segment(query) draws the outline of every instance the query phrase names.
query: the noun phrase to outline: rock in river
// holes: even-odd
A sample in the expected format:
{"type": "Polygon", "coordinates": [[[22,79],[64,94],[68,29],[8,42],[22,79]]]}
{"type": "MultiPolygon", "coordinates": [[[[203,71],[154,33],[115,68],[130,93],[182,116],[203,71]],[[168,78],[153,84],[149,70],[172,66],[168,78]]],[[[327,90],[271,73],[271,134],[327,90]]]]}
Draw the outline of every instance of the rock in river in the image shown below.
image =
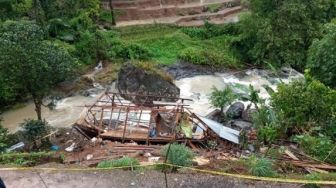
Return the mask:
{"type": "Polygon", "coordinates": [[[153,97],[133,96],[135,94],[142,95],[150,95],[164,97],[174,97],[178,98],[180,95],[180,89],[170,80],[165,77],[158,71],[144,69],[139,66],[129,63],[125,63],[121,68],[119,72],[117,84],[117,88],[124,98],[130,100],[135,103],[140,104],[138,103],[145,104],[152,104],[153,101],[168,101],[172,102],[177,100],[169,99],[171,100],[161,98],[153,97]]]}
{"type": "Polygon", "coordinates": [[[232,104],[229,108],[226,113],[229,118],[233,119],[237,119],[241,118],[245,107],[243,103],[241,102],[236,102],[232,104]]]}

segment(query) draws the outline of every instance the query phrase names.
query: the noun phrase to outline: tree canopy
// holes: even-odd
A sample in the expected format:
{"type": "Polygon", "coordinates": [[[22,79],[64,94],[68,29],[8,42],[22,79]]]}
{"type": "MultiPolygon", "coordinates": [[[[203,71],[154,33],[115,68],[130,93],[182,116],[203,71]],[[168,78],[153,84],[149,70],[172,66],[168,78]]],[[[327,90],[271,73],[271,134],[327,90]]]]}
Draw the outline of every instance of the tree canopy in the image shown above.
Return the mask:
{"type": "Polygon", "coordinates": [[[38,119],[42,119],[41,114],[41,107],[43,98],[48,95],[51,89],[58,83],[65,80],[71,73],[74,61],[68,53],[63,49],[50,42],[44,40],[45,36],[44,31],[39,26],[32,22],[24,21],[10,21],[3,24],[0,36],[0,70],[1,76],[0,89],[5,95],[2,97],[13,97],[15,98],[28,92],[33,98],[36,108],[38,119]],[[17,92],[7,92],[14,89],[17,92]],[[10,93],[13,95],[8,95],[10,93]]]}
{"type": "Polygon", "coordinates": [[[325,84],[331,87],[336,87],[336,30],[336,23],[326,24],[324,31],[324,36],[320,39],[316,39],[313,43],[309,50],[308,67],[310,69],[310,73],[316,78],[325,84]]]}
{"type": "Polygon", "coordinates": [[[307,52],[313,40],[321,35],[321,25],[330,21],[336,14],[336,10],[335,1],[331,0],[280,0],[276,1],[262,0],[251,0],[251,13],[242,17],[240,32],[240,36],[232,44],[235,51],[240,57],[244,61],[257,65],[264,65],[271,64],[279,67],[283,65],[290,65],[302,71],[306,65],[307,57],[307,52]]]}

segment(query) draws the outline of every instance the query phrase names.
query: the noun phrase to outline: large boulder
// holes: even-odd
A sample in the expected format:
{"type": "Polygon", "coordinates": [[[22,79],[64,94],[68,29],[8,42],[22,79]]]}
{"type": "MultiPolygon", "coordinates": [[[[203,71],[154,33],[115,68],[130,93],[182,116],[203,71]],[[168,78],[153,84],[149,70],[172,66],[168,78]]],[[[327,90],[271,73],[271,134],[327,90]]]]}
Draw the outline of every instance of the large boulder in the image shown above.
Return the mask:
{"type": "Polygon", "coordinates": [[[228,118],[233,119],[238,119],[242,117],[243,112],[245,108],[244,104],[241,102],[236,102],[232,104],[229,108],[226,113],[228,118]]]}
{"type": "Polygon", "coordinates": [[[116,86],[118,90],[125,99],[130,100],[136,104],[151,105],[153,101],[162,101],[173,102],[177,99],[169,99],[169,97],[173,97],[178,98],[180,95],[180,90],[172,81],[168,79],[157,71],[144,69],[139,66],[129,63],[125,63],[121,68],[119,72],[117,84],[116,86]],[[153,97],[145,97],[142,95],[149,95],[153,97]],[[155,98],[154,96],[159,96],[155,98]]]}

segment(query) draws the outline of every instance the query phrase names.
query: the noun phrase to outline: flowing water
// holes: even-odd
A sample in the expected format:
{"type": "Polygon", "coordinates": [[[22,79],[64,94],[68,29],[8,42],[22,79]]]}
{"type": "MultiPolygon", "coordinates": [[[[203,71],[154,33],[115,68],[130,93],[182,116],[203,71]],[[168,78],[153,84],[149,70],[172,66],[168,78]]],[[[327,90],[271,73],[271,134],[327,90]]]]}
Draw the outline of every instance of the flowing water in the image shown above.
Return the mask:
{"type": "MultiPolygon", "coordinates": [[[[292,70],[287,76],[279,78],[279,77],[272,75],[266,71],[253,69],[244,71],[223,73],[217,73],[213,75],[207,75],[197,76],[176,80],[175,84],[180,88],[181,93],[181,97],[194,99],[190,104],[194,112],[204,116],[213,109],[209,101],[209,96],[213,87],[220,89],[222,89],[229,84],[243,91],[244,93],[250,84],[260,91],[261,96],[266,99],[269,97],[267,92],[263,86],[266,85],[276,90],[277,83],[278,85],[281,81],[287,83],[294,79],[302,77],[302,75],[292,70]]],[[[48,121],[51,126],[58,127],[68,127],[72,125],[80,115],[84,105],[91,105],[102,92],[103,91],[99,90],[96,94],[88,97],[81,96],[79,95],[66,98],[58,101],[54,110],[50,110],[44,107],[42,111],[42,116],[48,121]]],[[[23,122],[26,119],[36,118],[36,116],[33,103],[28,103],[22,108],[8,111],[2,114],[3,121],[2,124],[12,132],[14,132],[20,129],[19,124],[23,122]]]]}

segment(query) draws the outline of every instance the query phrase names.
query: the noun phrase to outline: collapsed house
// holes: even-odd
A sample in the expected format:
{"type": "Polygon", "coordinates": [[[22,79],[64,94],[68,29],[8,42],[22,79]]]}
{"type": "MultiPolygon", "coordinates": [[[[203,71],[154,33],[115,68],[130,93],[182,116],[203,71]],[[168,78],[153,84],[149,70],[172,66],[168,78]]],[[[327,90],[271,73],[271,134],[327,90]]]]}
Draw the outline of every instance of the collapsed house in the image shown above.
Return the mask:
{"type": "Polygon", "coordinates": [[[216,137],[220,137],[238,144],[239,140],[240,131],[229,128],[209,119],[197,115],[191,111],[188,104],[185,104],[186,101],[191,101],[190,99],[171,97],[156,96],[150,95],[124,94],[109,92],[104,92],[93,105],[86,106],[79,118],[74,125],[78,130],[78,128],[86,134],[93,137],[99,137],[103,139],[113,140],[125,142],[126,141],[133,141],[144,142],[148,144],[161,142],[166,143],[172,141],[181,141],[198,142],[207,140],[216,137]],[[132,101],[142,101],[135,103],[125,99],[138,99],[132,101]]]}

